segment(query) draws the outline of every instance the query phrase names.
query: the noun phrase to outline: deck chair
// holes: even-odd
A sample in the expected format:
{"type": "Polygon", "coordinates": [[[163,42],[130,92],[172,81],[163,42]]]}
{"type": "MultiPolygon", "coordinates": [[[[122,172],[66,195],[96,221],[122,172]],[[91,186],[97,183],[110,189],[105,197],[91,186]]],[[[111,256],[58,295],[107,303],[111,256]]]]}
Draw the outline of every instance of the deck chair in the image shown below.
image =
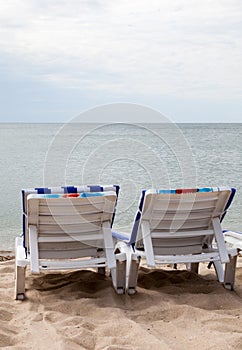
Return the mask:
{"type": "MultiPolygon", "coordinates": [[[[27,196],[30,194],[68,194],[81,193],[98,192],[115,191],[118,199],[119,192],[120,188],[118,185],[92,185],[88,186],[88,185],[81,186],[77,185],[78,186],[69,186],[47,187],[42,187],[30,188],[22,189],[21,193],[22,195],[22,209],[23,213],[22,218],[22,228],[23,246],[27,252],[28,246],[28,241],[27,243],[28,238],[27,225],[27,196]]],[[[112,227],[115,215],[115,210],[112,219],[111,225],[112,227]]]]}
{"type": "Polygon", "coordinates": [[[226,230],[223,230],[225,242],[226,242],[228,246],[235,248],[239,250],[239,254],[242,255],[242,232],[238,232],[226,230]]]}
{"type": "Polygon", "coordinates": [[[232,290],[234,285],[236,261],[238,252],[237,249],[227,249],[222,232],[221,226],[221,222],[235,194],[235,189],[221,188],[201,188],[197,189],[157,190],[151,190],[143,191],[141,197],[137,214],[133,225],[133,229],[130,236],[113,231],[113,237],[118,240],[117,247],[118,251],[127,253],[127,276],[126,286],[128,294],[134,294],[136,289],[139,264],[141,259],[146,259],[147,266],[154,268],[162,264],[174,264],[185,263],[190,270],[198,273],[198,266],[200,262],[207,262],[210,264],[214,264],[218,279],[227,288],[232,290]]]}
{"type": "Polygon", "coordinates": [[[41,271],[52,270],[95,268],[102,273],[106,267],[110,270],[114,288],[119,295],[125,292],[125,281],[126,257],[124,253],[114,254],[114,248],[111,230],[111,226],[115,210],[117,195],[115,191],[89,192],[76,193],[27,194],[26,199],[24,196],[26,215],[24,223],[25,227],[25,237],[16,237],[15,260],[15,299],[23,300],[25,296],[25,276],[26,266],[30,266],[31,272],[37,274],[41,271]]]}

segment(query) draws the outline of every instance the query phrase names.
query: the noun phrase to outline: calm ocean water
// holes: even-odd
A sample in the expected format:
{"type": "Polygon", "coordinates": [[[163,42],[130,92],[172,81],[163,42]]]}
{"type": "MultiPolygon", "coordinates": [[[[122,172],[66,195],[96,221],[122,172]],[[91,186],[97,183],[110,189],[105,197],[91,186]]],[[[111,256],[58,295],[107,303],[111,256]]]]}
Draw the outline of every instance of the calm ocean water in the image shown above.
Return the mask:
{"type": "Polygon", "coordinates": [[[0,158],[1,180],[0,215],[0,250],[12,250],[14,246],[14,238],[21,233],[21,189],[31,187],[92,184],[119,184],[121,189],[114,226],[121,230],[130,230],[141,190],[145,188],[170,188],[200,186],[227,186],[234,187],[238,190],[230,210],[223,223],[223,227],[242,231],[242,124],[144,124],[140,125],[124,124],[108,124],[104,125],[88,124],[71,124],[63,125],[57,124],[0,124],[0,158]]]}

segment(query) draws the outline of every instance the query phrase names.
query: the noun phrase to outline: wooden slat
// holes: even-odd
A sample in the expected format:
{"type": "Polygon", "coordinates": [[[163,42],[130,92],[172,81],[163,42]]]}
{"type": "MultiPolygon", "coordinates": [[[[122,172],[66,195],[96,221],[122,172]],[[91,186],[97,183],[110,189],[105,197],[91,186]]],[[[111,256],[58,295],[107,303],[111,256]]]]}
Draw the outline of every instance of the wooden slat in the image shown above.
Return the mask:
{"type": "Polygon", "coordinates": [[[153,210],[157,210],[161,209],[166,210],[190,210],[190,209],[194,210],[205,209],[203,208],[210,209],[215,208],[216,201],[217,199],[215,198],[213,199],[207,200],[207,199],[196,201],[192,200],[188,201],[170,200],[156,200],[153,205],[153,210]]]}
{"type": "Polygon", "coordinates": [[[217,200],[221,194],[221,192],[207,192],[201,193],[203,192],[199,192],[195,193],[190,193],[177,194],[179,193],[173,194],[150,194],[146,197],[154,198],[155,195],[157,201],[180,201],[187,202],[200,201],[217,200]]]}
{"type": "Polygon", "coordinates": [[[219,218],[214,218],[213,221],[213,226],[214,226],[216,242],[218,247],[221,260],[222,263],[226,263],[230,261],[229,257],[225,242],[222,232],[221,224],[220,223],[219,218]]]}
{"type": "MultiPolygon", "coordinates": [[[[101,196],[92,196],[94,197],[79,198],[81,197],[75,198],[70,198],[72,197],[64,198],[49,198],[43,199],[45,198],[39,198],[38,200],[41,206],[42,205],[46,205],[50,207],[53,206],[66,206],[70,205],[75,206],[90,206],[88,205],[94,206],[98,204],[106,203],[104,202],[109,199],[107,198],[109,197],[101,196]]],[[[36,199],[34,198],[35,199],[30,199],[30,201],[36,199]]]]}
{"type": "Polygon", "coordinates": [[[155,257],[156,260],[157,258],[157,262],[158,264],[171,263],[186,263],[191,262],[189,263],[198,262],[206,261],[204,262],[211,261],[217,261],[220,259],[217,251],[214,251],[214,252],[198,254],[199,255],[193,254],[195,255],[185,255],[181,254],[180,256],[178,255],[173,255],[173,254],[166,256],[159,256],[158,253],[155,257]]]}
{"type": "Polygon", "coordinates": [[[57,250],[55,251],[62,250],[74,250],[87,249],[94,248],[96,251],[97,249],[96,245],[95,248],[89,244],[85,244],[84,242],[80,241],[73,240],[71,241],[62,241],[64,242],[59,241],[58,244],[56,244],[57,242],[49,240],[45,241],[41,240],[39,240],[38,244],[39,250],[57,250]]]}
{"type": "Polygon", "coordinates": [[[203,220],[185,221],[185,222],[181,220],[172,221],[166,220],[158,221],[160,220],[151,220],[150,223],[150,227],[152,231],[155,230],[174,230],[174,231],[178,230],[197,229],[207,229],[209,224],[210,220],[205,219],[203,220]]]}
{"type": "MultiPolygon", "coordinates": [[[[174,220],[172,221],[181,220],[190,220],[207,219],[211,219],[211,214],[213,213],[212,209],[211,211],[200,210],[202,211],[168,211],[170,212],[156,210],[152,212],[152,219],[163,220],[174,220]]],[[[144,219],[148,219],[145,213],[143,216],[144,219]]]]}
{"type": "Polygon", "coordinates": [[[39,216],[39,224],[42,225],[48,225],[77,224],[81,225],[85,224],[96,225],[96,223],[99,227],[101,224],[101,220],[107,221],[111,221],[110,215],[106,213],[102,214],[98,213],[99,214],[79,215],[59,215],[49,216],[43,215],[45,216],[39,216]]]}
{"type": "Polygon", "coordinates": [[[57,261],[53,260],[46,261],[42,262],[41,260],[41,264],[40,268],[44,269],[45,270],[51,269],[52,270],[59,269],[57,270],[68,269],[78,269],[92,267],[98,267],[107,266],[107,262],[104,256],[99,258],[89,259],[80,259],[65,261],[67,260],[62,261],[63,259],[57,261]]]}
{"type": "Polygon", "coordinates": [[[92,232],[96,232],[100,230],[101,228],[101,224],[90,224],[86,223],[88,224],[75,224],[47,225],[39,225],[39,234],[58,233],[67,233],[69,234],[74,233],[78,233],[87,232],[85,233],[92,232]]]}
{"type": "Polygon", "coordinates": [[[64,214],[69,215],[73,215],[73,213],[82,213],[83,215],[95,212],[98,213],[102,212],[103,204],[104,203],[98,203],[94,206],[89,204],[90,205],[77,205],[73,206],[69,205],[40,205],[39,210],[40,215],[60,215],[64,214]]]}
{"type": "Polygon", "coordinates": [[[77,250],[79,249],[69,250],[71,249],[65,250],[40,250],[39,253],[39,258],[42,259],[74,259],[86,257],[97,257],[97,251],[93,248],[87,248],[77,250]]]}
{"type": "Polygon", "coordinates": [[[201,245],[197,244],[199,245],[182,246],[166,247],[153,247],[155,256],[156,255],[168,255],[183,254],[181,255],[190,254],[198,254],[202,252],[202,249],[201,245]]]}
{"type": "Polygon", "coordinates": [[[28,216],[28,223],[31,225],[35,225],[36,227],[38,222],[39,208],[39,203],[40,202],[36,201],[30,204],[32,205],[29,207],[28,216]]]}
{"type": "Polygon", "coordinates": [[[195,231],[191,230],[189,231],[183,231],[173,232],[163,231],[165,232],[159,231],[153,231],[151,234],[152,238],[172,238],[187,237],[204,236],[202,237],[209,236],[213,236],[214,234],[214,230],[199,230],[195,231]]]}
{"type": "Polygon", "coordinates": [[[114,269],[116,266],[116,260],[113,247],[113,241],[112,234],[110,226],[108,222],[105,222],[103,226],[103,234],[106,254],[108,265],[108,266],[110,269],[114,269]]]}
{"type": "Polygon", "coordinates": [[[183,237],[177,238],[152,238],[152,242],[153,246],[158,247],[167,247],[186,246],[191,246],[200,244],[201,247],[204,240],[204,237],[200,236],[196,236],[198,237],[187,237],[181,238],[183,237]]]}
{"type": "Polygon", "coordinates": [[[37,235],[37,230],[36,226],[32,225],[29,228],[29,233],[30,251],[31,252],[30,259],[30,266],[32,273],[39,273],[39,266],[38,262],[39,258],[38,245],[37,239],[38,233],[37,235]]]}
{"type": "Polygon", "coordinates": [[[164,237],[154,238],[152,234],[152,241],[154,245],[161,246],[164,244],[165,245],[172,245],[172,246],[176,245],[180,246],[181,245],[193,245],[194,243],[194,241],[196,245],[199,241],[201,244],[204,240],[204,236],[199,236],[187,237],[189,236],[181,237],[183,236],[177,237],[164,237]]]}
{"type": "Polygon", "coordinates": [[[148,222],[144,220],[141,224],[142,232],[142,236],[146,253],[146,257],[147,263],[148,266],[153,267],[155,266],[154,253],[151,237],[150,232],[150,227],[148,222]]]}

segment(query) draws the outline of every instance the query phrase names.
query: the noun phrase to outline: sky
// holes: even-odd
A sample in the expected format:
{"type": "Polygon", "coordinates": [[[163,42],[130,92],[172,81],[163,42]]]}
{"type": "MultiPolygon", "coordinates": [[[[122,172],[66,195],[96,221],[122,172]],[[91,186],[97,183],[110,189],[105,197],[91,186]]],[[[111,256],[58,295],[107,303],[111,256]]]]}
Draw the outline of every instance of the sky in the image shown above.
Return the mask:
{"type": "MultiPolygon", "coordinates": [[[[0,122],[67,122],[84,111],[101,105],[117,103],[128,103],[142,105],[158,111],[174,122],[242,122],[242,0],[118,0],[0,0],[0,122]]],[[[100,115],[98,122],[114,122],[100,115]]],[[[138,121],[129,116],[127,120],[118,121],[138,121]]]]}

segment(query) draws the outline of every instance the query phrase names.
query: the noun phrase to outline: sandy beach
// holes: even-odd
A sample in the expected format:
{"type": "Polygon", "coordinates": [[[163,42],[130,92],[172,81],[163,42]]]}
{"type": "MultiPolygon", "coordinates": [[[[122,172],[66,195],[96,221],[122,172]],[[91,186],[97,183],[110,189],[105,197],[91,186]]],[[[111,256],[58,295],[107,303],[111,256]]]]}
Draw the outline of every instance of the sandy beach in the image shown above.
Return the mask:
{"type": "Polygon", "coordinates": [[[110,278],[87,270],[71,272],[42,274],[33,276],[27,270],[26,288],[26,300],[22,302],[13,300],[14,290],[14,260],[9,258],[1,258],[0,269],[1,280],[0,285],[0,347],[7,349],[117,349],[174,349],[178,350],[187,349],[242,349],[242,256],[238,261],[235,291],[229,292],[217,281],[213,270],[208,270],[205,265],[201,265],[201,274],[197,275],[183,270],[167,270],[169,269],[151,270],[141,268],[139,275],[137,294],[133,296],[123,295],[116,295],[112,287],[110,278]]]}

